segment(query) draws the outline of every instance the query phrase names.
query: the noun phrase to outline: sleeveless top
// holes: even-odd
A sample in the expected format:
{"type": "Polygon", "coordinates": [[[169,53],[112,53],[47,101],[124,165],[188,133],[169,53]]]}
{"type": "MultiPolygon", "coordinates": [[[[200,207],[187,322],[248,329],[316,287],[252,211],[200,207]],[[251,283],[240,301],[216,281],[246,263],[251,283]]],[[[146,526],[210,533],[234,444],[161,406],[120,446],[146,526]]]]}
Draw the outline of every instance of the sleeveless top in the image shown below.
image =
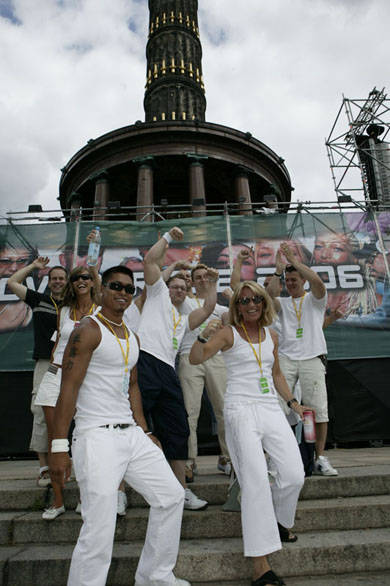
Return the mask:
{"type": "Polygon", "coordinates": [[[62,365],[63,357],[66,346],[69,340],[71,334],[75,326],[75,322],[71,318],[71,308],[67,306],[61,308],[59,317],[60,321],[60,330],[58,333],[59,338],[54,349],[52,360],[53,364],[62,365]],[[63,313],[63,317],[61,317],[62,311],[63,313]]]}
{"type": "MultiPolygon", "coordinates": [[[[133,416],[127,392],[124,392],[125,365],[123,356],[117,340],[110,330],[102,324],[95,315],[86,316],[97,323],[101,332],[101,341],[93,353],[84,379],[80,387],[76,405],[75,424],[78,432],[108,424],[124,423],[136,425],[133,416]]],[[[128,367],[129,373],[137,362],[139,353],[138,342],[133,332],[129,331],[129,356],[128,367]]],[[[124,351],[126,352],[126,339],[120,339],[124,351]]]]}
{"type": "MultiPolygon", "coordinates": [[[[278,403],[278,394],[274,386],[272,374],[272,369],[274,362],[273,349],[274,351],[274,344],[268,327],[264,328],[265,332],[265,338],[261,345],[261,358],[263,374],[261,375],[259,366],[250,344],[242,338],[234,326],[231,326],[233,333],[234,341],[232,347],[222,353],[225,362],[227,373],[227,388],[225,396],[225,405],[233,404],[237,401],[262,401],[278,403]],[[262,392],[260,381],[261,376],[266,377],[269,391],[266,393],[262,392]]],[[[259,357],[259,344],[252,344],[259,357]]]]}

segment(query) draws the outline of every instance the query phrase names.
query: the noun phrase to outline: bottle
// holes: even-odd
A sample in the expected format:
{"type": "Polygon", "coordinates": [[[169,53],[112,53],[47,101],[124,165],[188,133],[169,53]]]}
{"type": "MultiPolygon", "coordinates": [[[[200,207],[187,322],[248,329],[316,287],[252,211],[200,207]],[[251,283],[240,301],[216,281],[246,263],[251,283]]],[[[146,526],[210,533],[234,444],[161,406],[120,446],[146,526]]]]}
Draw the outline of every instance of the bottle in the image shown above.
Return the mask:
{"type": "Polygon", "coordinates": [[[313,411],[304,411],[303,414],[304,419],[303,423],[304,437],[306,443],[315,443],[316,439],[315,423],[313,411]]]}
{"type": "Polygon", "coordinates": [[[96,266],[98,262],[99,254],[100,250],[101,238],[100,227],[96,225],[95,230],[95,234],[92,240],[90,241],[88,249],[87,262],[87,266],[96,266]]]}

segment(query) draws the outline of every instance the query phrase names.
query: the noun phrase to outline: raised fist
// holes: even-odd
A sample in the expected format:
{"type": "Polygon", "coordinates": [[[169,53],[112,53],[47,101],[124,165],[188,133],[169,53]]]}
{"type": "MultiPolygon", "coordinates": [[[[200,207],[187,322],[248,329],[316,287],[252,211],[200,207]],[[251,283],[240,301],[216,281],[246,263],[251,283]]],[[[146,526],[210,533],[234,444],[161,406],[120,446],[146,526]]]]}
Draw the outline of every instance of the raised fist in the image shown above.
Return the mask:
{"type": "Polygon", "coordinates": [[[183,240],[184,235],[183,231],[179,228],[177,227],[173,227],[169,232],[170,235],[174,240],[179,241],[183,240]]]}
{"type": "Polygon", "coordinates": [[[34,268],[40,270],[44,269],[48,264],[49,262],[49,258],[47,257],[38,256],[33,262],[34,268]]]}

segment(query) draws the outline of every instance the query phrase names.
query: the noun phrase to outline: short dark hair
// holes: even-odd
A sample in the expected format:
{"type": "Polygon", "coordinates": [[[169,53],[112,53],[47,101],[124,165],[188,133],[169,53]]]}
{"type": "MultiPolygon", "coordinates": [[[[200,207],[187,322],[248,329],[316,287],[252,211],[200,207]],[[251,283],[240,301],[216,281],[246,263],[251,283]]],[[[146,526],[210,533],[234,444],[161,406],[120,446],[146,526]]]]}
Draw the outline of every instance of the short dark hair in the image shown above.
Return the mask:
{"type": "Polygon", "coordinates": [[[102,275],[102,285],[106,285],[108,281],[112,274],[117,273],[125,274],[131,278],[134,285],[134,278],[133,271],[127,267],[123,265],[116,265],[118,266],[111,267],[106,270],[102,275]]]}
{"type": "Polygon", "coordinates": [[[166,284],[169,288],[170,281],[171,282],[175,279],[180,279],[184,281],[186,284],[186,280],[183,274],[178,273],[170,277],[169,278],[166,282],[166,284]]]}
{"type": "Polygon", "coordinates": [[[60,269],[64,271],[66,276],[68,276],[68,270],[64,267],[60,265],[57,265],[49,269],[48,275],[49,281],[51,276],[52,271],[60,269]]]}

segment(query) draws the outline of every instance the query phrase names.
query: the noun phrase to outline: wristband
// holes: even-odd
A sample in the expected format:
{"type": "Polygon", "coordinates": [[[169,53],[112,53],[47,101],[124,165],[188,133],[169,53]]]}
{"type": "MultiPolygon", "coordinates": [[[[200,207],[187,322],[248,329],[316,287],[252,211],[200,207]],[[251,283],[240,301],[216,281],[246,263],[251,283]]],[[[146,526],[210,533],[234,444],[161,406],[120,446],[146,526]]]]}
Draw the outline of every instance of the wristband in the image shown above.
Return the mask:
{"type": "Polygon", "coordinates": [[[53,453],[68,452],[69,450],[69,444],[68,439],[64,438],[66,439],[53,439],[51,445],[51,452],[53,453]]]}
{"type": "Polygon", "coordinates": [[[279,274],[276,272],[274,272],[274,276],[278,276],[276,277],[281,278],[283,274],[283,272],[279,274]]]}
{"type": "Polygon", "coordinates": [[[168,244],[170,244],[173,240],[173,239],[169,232],[167,232],[161,237],[165,239],[168,244]]]}
{"type": "Polygon", "coordinates": [[[288,401],[287,402],[287,406],[290,408],[292,408],[293,403],[297,403],[298,405],[298,402],[296,398],[293,398],[288,401]]]}
{"type": "Polygon", "coordinates": [[[208,342],[208,339],[205,338],[200,335],[199,336],[198,334],[197,339],[200,343],[204,344],[208,342]]]}

